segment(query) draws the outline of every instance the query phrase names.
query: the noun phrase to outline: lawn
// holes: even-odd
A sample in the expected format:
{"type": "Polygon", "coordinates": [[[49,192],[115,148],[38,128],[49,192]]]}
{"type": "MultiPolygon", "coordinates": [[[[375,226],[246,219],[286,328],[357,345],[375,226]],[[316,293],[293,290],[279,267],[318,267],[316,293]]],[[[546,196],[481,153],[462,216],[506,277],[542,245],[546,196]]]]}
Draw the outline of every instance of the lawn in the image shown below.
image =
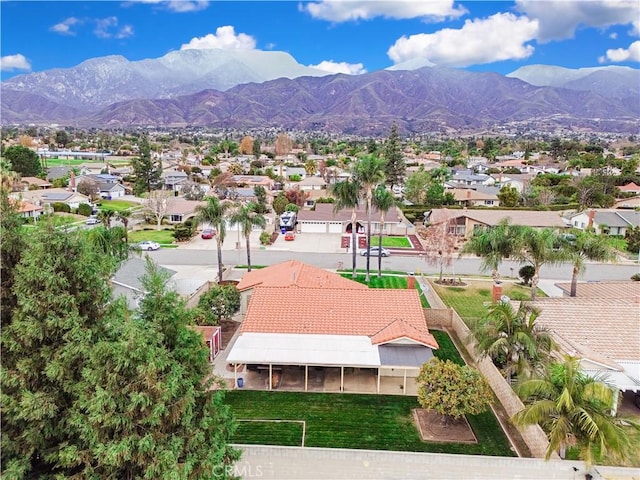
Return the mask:
{"type": "MultiPolygon", "coordinates": [[[[382,246],[389,248],[410,248],[412,245],[407,237],[397,236],[382,236],[382,246]]],[[[379,246],[379,236],[371,236],[371,246],[379,246]]]]}
{"type": "MultiPolygon", "coordinates": [[[[354,280],[349,272],[340,274],[345,278],[351,279],[355,281],[369,286],[369,288],[380,288],[403,289],[407,288],[407,276],[387,275],[383,275],[379,278],[377,277],[377,273],[372,272],[370,275],[370,281],[368,284],[365,280],[366,276],[359,273],[354,280]]],[[[423,308],[429,308],[429,305],[424,295],[419,295],[423,308]]],[[[422,292],[421,288],[417,281],[415,283],[415,289],[421,294],[422,292]]]]}
{"type": "MultiPolygon", "coordinates": [[[[515,455],[492,412],[467,417],[479,441],[478,445],[434,443],[423,442],[413,421],[412,409],[419,407],[416,397],[406,396],[280,392],[234,390],[226,393],[226,400],[237,419],[265,419],[302,420],[306,422],[305,446],[314,447],[386,450],[507,456],[515,455]]],[[[240,426],[233,439],[233,443],[244,443],[274,445],[301,445],[300,427],[293,423],[241,422],[240,426]]]]}
{"type": "Polygon", "coordinates": [[[100,209],[107,209],[112,210],[118,212],[129,210],[134,210],[142,207],[138,204],[133,202],[122,200],[100,200],[100,209]]]}
{"type": "MultiPolygon", "coordinates": [[[[486,305],[492,301],[491,296],[492,282],[486,281],[472,281],[466,280],[467,287],[446,287],[435,285],[435,290],[446,305],[456,310],[459,315],[468,325],[470,321],[481,318],[486,314],[487,310],[486,305]]],[[[514,300],[530,300],[530,288],[513,283],[502,283],[503,295],[507,295],[514,300]]],[[[546,295],[538,289],[538,296],[542,297],[546,295]]]]}
{"type": "Polygon", "coordinates": [[[139,230],[133,231],[129,233],[129,239],[130,243],[136,243],[142,241],[154,241],[162,245],[166,245],[171,244],[175,242],[175,238],[173,236],[173,229],[169,230],[139,230]]]}

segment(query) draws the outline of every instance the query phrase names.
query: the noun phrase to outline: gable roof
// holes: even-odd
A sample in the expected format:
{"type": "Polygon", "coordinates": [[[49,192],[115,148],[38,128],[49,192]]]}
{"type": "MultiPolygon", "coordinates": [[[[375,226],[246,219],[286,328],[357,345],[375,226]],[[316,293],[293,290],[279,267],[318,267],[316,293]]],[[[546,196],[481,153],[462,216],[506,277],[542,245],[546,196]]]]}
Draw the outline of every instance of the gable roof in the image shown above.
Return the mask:
{"type": "Polygon", "coordinates": [[[435,342],[435,338],[430,334],[425,335],[423,331],[417,329],[402,319],[398,319],[384,327],[370,338],[373,345],[387,343],[398,339],[407,338],[432,348],[437,348],[437,342],[435,342]]]}
{"type": "Polygon", "coordinates": [[[513,224],[534,227],[567,227],[559,212],[547,211],[515,210],[500,210],[494,209],[478,210],[432,209],[428,219],[432,223],[437,223],[455,218],[465,217],[490,226],[496,225],[502,220],[506,218],[510,218],[513,224]]]}
{"type": "MultiPolygon", "coordinates": [[[[314,211],[306,210],[298,212],[298,221],[333,221],[350,222],[352,214],[351,209],[344,209],[334,212],[334,204],[317,204],[314,211]]],[[[394,223],[399,221],[397,208],[391,208],[385,215],[385,223],[394,223]]],[[[361,222],[367,221],[367,214],[363,203],[356,211],[357,220],[361,222]]],[[[380,213],[374,206],[371,211],[371,215],[372,221],[377,222],[380,218],[380,213]]]]}
{"type": "Polygon", "coordinates": [[[287,287],[292,286],[310,288],[334,288],[367,290],[368,287],[360,283],[345,278],[335,273],[310,265],[301,262],[297,260],[291,260],[260,269],[255,269],[245,274],[237,286],[238,290],[243,291],[259,286],[280,287],[287,287]]]}
{"type": "Polygon", "coordinates": [[[362,336],[374,337],[379,332],[378,340],[388,341],[410,335],[420,338],[420,342],[438,349],[437,343],[428,331],[417,289],[372,289],[310,288],[292,289],[288,287],[269,287],[259,286],[254,290],[240,332],[362,336]],[[396,323],[401,319],[406,326],[396,323]]]}

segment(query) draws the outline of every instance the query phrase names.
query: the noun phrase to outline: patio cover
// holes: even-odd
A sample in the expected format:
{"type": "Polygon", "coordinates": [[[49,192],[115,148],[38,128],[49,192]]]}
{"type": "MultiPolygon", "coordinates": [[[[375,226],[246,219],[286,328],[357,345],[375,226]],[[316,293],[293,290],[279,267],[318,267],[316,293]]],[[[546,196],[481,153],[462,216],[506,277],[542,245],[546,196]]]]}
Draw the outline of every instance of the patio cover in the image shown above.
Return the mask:
{"type": "Polygon", "coordinates": [[[600,379],[616,387],[622,391],[631,391],[636,392],[640,391],[640,362],[636,361],[617,361],[616,363],[622,367],[625,371],[616,371],[608,369],[584,369],[584,372],[589,375],[600,379]]]}
{"type": "Polygon", "coordinates": [[[378,346],[381,365],[385,366],[404,367],[415,367],[419,368],[433,357],[433,353],[430,348],[422,346],[405,346],[391,345],[387,344],[378,346]]]}
{"type": "MultiPolygon", "coordinates": [[[[375,368],[382,366],[415,367],[419,356],[417,347],[406,347],[412,351],[403,358],[400,351],[403,347],[387,347],[387,353],[381,355],[387,360],[382,364],[380,348],[387,346],[371,345],[371,339],[367,336],[260,333],[245,332],[238,337],[227,357],[227,363],[291,365],[340,366],[375,368]],[[412,362],[406,365],[395,362],[403,360],[412,362]]],[[[429,359],[431,355],[431,350],[423,346],[420,350],[429,351],[429,359]]]]}

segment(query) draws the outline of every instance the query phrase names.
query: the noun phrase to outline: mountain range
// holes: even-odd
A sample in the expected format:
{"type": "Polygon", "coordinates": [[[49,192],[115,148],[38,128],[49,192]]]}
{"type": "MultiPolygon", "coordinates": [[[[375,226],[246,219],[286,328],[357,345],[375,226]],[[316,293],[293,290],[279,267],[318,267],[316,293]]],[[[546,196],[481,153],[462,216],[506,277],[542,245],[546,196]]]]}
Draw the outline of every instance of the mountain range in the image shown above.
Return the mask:
{"type": "Polygon", "coordinates": [[[17,76],[2,83],[1,114],[3,124],[46,123],[68,124],[85,127],[194,126],[247,129],[266,127],[321,131],[370,136],[387,135],[393,121],[406,133],[444,131],[467,132],[491,129],[507,124],[540,130],[560,127],[594,131],[637,133],[640,122],[640,70],[624,67],[600,67],[574,70],[542,65],[523,67],[506,76],[435,67],[421,58],[388,69],[355,76],[330,73],[301,65],[285,52],[205,50],[183,50],[170,53],[160,58],[131,62],[120,56],[95,58],[68,69],[57,69],[17,76]]]}

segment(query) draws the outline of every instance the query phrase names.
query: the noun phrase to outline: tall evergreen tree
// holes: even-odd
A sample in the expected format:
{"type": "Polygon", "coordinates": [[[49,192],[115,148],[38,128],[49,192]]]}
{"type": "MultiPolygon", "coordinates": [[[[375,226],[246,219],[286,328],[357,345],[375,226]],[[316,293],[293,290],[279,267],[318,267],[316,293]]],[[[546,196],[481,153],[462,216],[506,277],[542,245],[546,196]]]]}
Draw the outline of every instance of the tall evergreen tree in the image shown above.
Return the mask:
{"type": "Polygon", "coordinates": [[[70,440],[74,437],[74,428],[70,422],[75,400],[83,387],[82,374],[94,342],[103,332],[106,306],[110,297],[105,272],[98,268],[103,264],[97,260],[95,252],[79,233],[68,232],[63,235],[50,224],[37,232],[38,241],[28,243],[16,268],[12,285],[2,286],[11,289],[18,302],[10,315],[10,324],[3,327],[1,335],[3,357],[2,362],[2,460],[3,478],[43,478],[58,473],[63,474],[78,466],[70,440]]]}
{"type": "Polygon", "coordinates": [[[162,172],[162,168],[159,161],[154,161],[151,156],[151,150],[147,136],[142,136],[139,145],[139,156],[133,159],[132,164],[135,176],[134,193],[137,195],[157,189],[160,185],[160,180],[162,172]]]}
{"type": "Polygon", "coordinates": [[[393,186],[400,185],[404,182],[406,167],[398,133],[397,130],[397,124],[394,122],[392,126],[390,135],[384,146],[385,174],[386,184],[393,189],[393,186]]]}

